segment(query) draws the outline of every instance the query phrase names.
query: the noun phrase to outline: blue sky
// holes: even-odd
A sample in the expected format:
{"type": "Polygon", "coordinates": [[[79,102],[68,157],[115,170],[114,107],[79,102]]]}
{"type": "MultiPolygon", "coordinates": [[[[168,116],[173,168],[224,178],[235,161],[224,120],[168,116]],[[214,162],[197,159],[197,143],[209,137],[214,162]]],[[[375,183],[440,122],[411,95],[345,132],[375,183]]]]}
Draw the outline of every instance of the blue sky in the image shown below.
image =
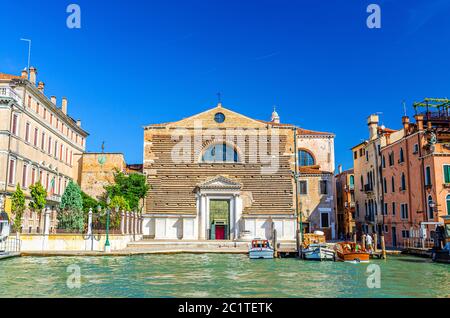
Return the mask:
{"type": "MultiPolygon", "coordinates": [[[[333,0],[326,1],[278,0],[244,0],[84,1],[30,1],[16,0],[2,3],[2,39],[0,43],[0,72],[19,74],[27,63],[27,45],[20,38],[31,38],[33,42],[31,64],[38,68],[38,79],[46,82],[46,95],[67,96],[69,100],[69,114],[76,119],[80,118],[90,134],[87,151],[99,151],[104,139],[107,151],[124,152],[128,163],[142,162],[143,125],[177,120],[215,106],[218,91],[222,92],[224,106],[254,118],[269,119],[274,104],[283,122],[293,123],[309,129],[334,132],[336,136],[336,164],[352,167],[351,147],[367,137],[366,117],[371,113],[382,112],[381,119],[387,127],[400,128],[403,112],[402,99],[408,104],[426,97],[447,97],[450,89],[450,1],[444,0],[333,0]],[[75,2],[81,6],[81,30],[66,28],[66,6],[75,2]],[[382,12],[382,29],[368,29],[366,8],[371,3],[380,4],[382,12]]],[[[408,106],[408,115],[414,114],[408,106]]]]}

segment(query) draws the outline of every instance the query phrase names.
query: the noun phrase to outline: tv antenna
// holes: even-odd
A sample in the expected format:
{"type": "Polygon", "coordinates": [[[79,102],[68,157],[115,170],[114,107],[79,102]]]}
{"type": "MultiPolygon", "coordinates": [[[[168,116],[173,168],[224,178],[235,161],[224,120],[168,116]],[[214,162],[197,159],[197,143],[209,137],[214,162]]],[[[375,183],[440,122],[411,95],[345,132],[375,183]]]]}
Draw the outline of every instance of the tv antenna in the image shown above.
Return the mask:
{"type": "Polygon", "coordinates": [[[31,45],[32,41],[29,39],[22,38],[19,40],[23,41],[28,42],[28,57],[27,72],[29,73],[30,64],[31,52],[31,45]]]}

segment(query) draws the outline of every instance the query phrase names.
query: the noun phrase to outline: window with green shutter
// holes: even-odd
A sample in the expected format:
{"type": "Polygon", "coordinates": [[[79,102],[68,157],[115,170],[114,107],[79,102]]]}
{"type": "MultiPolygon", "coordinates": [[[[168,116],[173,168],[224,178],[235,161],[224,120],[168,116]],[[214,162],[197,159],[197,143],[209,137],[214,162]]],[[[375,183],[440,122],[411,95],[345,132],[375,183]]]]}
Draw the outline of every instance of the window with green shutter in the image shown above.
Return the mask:
{"type": "Polygon", "coordinates": [[[444,165],[444,180],[445,184],[450,184],[450,165],[444,165]]]}

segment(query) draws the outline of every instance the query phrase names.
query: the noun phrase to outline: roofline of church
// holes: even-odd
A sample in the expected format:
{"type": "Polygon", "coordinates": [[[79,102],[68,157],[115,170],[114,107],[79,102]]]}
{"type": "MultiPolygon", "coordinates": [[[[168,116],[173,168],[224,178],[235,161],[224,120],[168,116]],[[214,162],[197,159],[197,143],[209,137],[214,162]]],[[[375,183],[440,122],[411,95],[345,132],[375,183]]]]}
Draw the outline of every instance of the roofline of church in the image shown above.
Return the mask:
{"type": "MultiPolygon", "coordinates": [[[[233,113],[244,117],[250,120],[269,125],[273,127],[289,129],[297,129],[299,135],[304,136],[319,136],[335,138],[335,134],[333,133],[310,130],[301,128],[292,124],[276,123],[252,118],[224,107],[219,103],[216,107],[210,108],[204,111],[199,113],[182,119],[178,121],[169,122],[156,124],[152,124],[143,126],[143,130],[152,129],[164,129],[168,125],[176,124],[177,122],[198,116],[202,114],[210,111],[217,108],[221,108],[233,113]]],[[[185,128],[187,127],[173,127],[174,129],[179,128],[185,128]]]]}

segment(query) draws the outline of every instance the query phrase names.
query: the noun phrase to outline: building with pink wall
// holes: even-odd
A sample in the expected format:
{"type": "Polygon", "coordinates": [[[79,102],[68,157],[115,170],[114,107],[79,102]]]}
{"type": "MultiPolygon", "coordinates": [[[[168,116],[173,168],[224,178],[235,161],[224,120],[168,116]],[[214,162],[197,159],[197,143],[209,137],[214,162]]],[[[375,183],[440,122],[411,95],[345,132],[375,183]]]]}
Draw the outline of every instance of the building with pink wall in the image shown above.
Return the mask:
{"type": "Polygon", "coordinates": [[[450,127],[448,108],[427,109],[425,113],[416,110],[415,123],[411,123],[408,117],[402,117],[403,129],[400,137],[393,138],[389,135],[386,136],[386,145],[381,148],[381,168],[383,196],[383,230],[387,246],[421,245],[426,240],[432,238],[436,223],[443,222],[442,216],[450,215],[450,127]]]}

